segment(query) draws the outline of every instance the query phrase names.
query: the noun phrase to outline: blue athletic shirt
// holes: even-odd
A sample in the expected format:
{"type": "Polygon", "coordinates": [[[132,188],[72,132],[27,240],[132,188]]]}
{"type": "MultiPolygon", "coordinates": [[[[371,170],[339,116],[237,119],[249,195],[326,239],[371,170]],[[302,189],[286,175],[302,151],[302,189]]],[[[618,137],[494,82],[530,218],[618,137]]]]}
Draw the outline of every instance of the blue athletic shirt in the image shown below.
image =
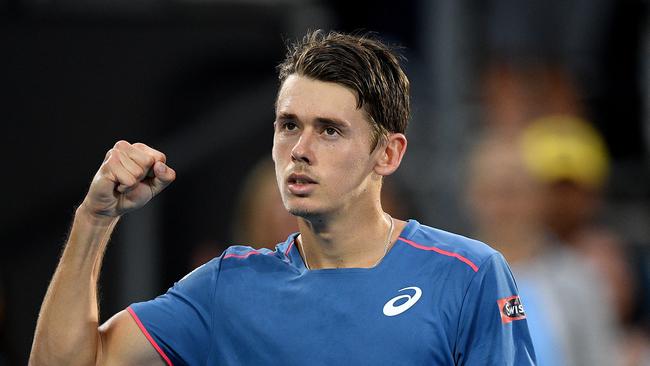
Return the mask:
{"type": "Polygon", "coordinates": [[[511,271],[501,254],[481,242],[422,225],[414,220],[410,220],[397,241],[379,264],[373,268],[307,269],[295,244],[296,232],[274,250],[237,246],[230,247],[221,255],[193,271],[178,282],[165,294],[150,301],[133,304],[127,309],[152,345],[169,365],[535,365],[535,356],[524,312],[511,271]]]}

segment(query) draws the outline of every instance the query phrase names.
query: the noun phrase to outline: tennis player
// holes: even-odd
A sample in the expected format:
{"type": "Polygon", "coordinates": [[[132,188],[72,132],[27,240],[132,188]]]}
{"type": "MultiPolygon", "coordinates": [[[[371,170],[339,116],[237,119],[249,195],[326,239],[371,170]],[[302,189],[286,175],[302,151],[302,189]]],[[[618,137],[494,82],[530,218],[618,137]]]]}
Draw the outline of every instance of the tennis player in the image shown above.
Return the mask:
{"type": "Polygon", "coordinates": [[[534,365],[535,359],[524,308],[511,273],[502,255],[482,243],[421,224],[414,220],[401,221],[384,212],[379,198],[383,179],[399,167],[407,147],[405,131],[409,117],[409,83],[394,52],[372,37],[315,31],[291,46],[279,70],[280,89],[277,96],[273,151],[277,181],[286,210],[298,218],[299,229],[273,250],[234,246],[178,281],[167,293],[150,301],[133,304],[99,326],[98,319],[97,286],[103,255],[113,229],[123,214],[141,207],[176,179],[163,153],[141,143],[118,142],[107,154],[75,216],[69,239],[42,305],[30,358],[31,365],[497,365],[534,365]]]}

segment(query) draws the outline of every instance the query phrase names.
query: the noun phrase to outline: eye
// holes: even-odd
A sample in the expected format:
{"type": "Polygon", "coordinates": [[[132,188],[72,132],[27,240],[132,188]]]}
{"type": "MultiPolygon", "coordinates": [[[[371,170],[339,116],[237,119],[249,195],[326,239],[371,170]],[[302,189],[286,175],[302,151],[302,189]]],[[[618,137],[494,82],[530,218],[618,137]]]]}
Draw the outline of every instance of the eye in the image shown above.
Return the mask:
{"type": "Polygon", "coordinates": [[[338,132],[335,128],[331,127],[326,127],[324,131],[328,136],[333,136],[337,134],[338,134],[338,132]]]}
{"type": "Polygon", "coordinates": [[[289,121],[287,121],[281,123],[281,130],[292,131],[296,129],[297,129],[297,124],[293,122],[289,121]]]}

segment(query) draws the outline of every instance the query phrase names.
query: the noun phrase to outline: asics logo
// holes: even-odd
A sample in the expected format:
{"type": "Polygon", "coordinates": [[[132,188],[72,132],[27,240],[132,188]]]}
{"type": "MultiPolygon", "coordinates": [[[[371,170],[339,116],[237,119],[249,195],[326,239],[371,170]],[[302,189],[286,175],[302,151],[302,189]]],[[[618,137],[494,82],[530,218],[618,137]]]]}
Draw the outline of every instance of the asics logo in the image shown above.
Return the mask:
{"type": "Polygon", "coordinates": [[[397,296],[391,299],[384,305],[383,310],[384,315],[389,316],[395,316],[400,314],[404,312],[413,306],[420,298],[422,294],[422,290],[420,288],[412,286],[414,287],[407,287],[400,290],[397,292],[401,292],[407,290],[412,290],[416,292],[412,295],[405,294],[397,296]],[[394,304],[403,299],[407,299],[405,302],[397,306],[394,304]]]}

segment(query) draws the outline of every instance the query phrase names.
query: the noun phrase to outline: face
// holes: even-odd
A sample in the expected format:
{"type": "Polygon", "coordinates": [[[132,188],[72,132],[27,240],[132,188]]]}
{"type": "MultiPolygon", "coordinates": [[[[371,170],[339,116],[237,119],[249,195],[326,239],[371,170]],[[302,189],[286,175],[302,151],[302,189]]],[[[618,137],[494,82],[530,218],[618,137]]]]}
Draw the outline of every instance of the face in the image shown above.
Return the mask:
{"type": "Polygon", "coordinates": [[[484,230],[508,230],[512,227],[519,228],[526,228],[540,220],[542,212],[541,189],[527,171],[520,156],[516,152],[517,146],[502,146],[492,142],[479,151],[473,163],[468,196],[478,225],[484,230]]]}
{"type": "Polygon", "coordinates": [[[334,83],[324,82],[292,74],[284,82],[279,93],[277,102],[273,152],[277,179],[283,202],[288,211],[294,215],[307,218],[336,213],[373,199],[373,194],[379,195],[380,178],[373,171],[377,158],[377,150],[370,152],[371,127],[365,116],[364,111],[356,108],[357,101],[354,92],[343,86],[334,83]]]}

